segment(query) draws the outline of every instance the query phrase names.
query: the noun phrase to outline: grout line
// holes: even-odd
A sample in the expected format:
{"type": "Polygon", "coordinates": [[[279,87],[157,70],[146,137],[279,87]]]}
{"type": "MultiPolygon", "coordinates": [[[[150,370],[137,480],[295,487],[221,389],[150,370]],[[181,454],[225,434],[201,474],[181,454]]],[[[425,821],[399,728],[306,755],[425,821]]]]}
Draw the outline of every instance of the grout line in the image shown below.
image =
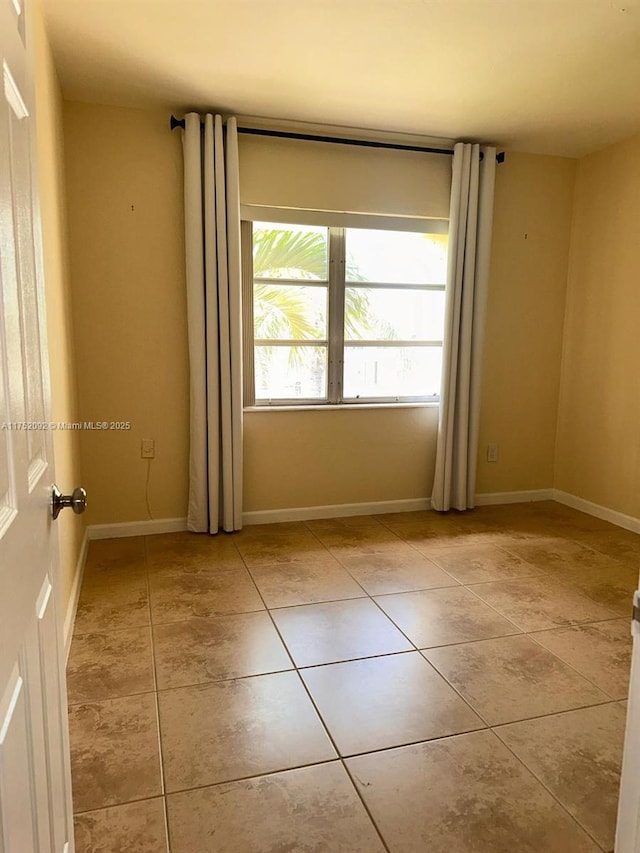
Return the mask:
{"type": "Polygon", "coordinates": [[[572,822],[589,838],[594,842],[597,848],[603,849],[592,834],[587,829],[569,810],[553,791],[547,785],[525,762],[498,733],[492,727],[490,730],[499,740],[502,745],[509,751],[520,764],[548,793],[558,805],[569,817],[572,822]]]}
{"type": "Polygon", "coordinates": [[[109,635],[107,636],[116,635],[128,631],[143,631],[148,630],[152,627],[150,623],[145,625],[141,624],[132,626],[109,628],[104,629],[100,628],[78,632],[74,632],[73,637],[75,639],[79,639],[99,635],[109,635]]]}
{"type": "Polygon", "coordinates": [[[168,813],[166,795],[166,785],[164,769],[164,755],[161,730],[156,658],[155,651],[155,640],[153,628],[151,601],[151,593],[149,571],[148,537],[144,536],[144,541],[147,594],[150,624],[152,668],[158,745],[158,751],[163,808],[165,831],[165,838],[167,853],[170,853],[169,828],[168,813]]]}
{"type": "MultiPolygon", "coordinates": [[[[578,629],[588,626],[606,624],[610,622],[622,621],[629,624],[629,618],[626,616],[620,615],[622,616],[614,616],[603,619],[592,620],[587,622],[572,623],[564,625],[559,625],[549,628],[537,629],[526,633],[530,634],[540,634],[563,630],[578,629]]],[[[629,631],[629,637],[631,637],[631,633],[629,631]]]]}
{"type": "Polygon", "coordinates": [[[354,602],[359,601],[370,596],[365,592],[361,595],[339,598],[321,599],[323,600],[300,602],[295,604],[279,605],[266,605],[266,609],[273,611],[287,610],[296,608],[311,607],[318,605],[322,605],[343,602],[353,601],[354,602]]]}
{"type": "Polygon", "coordinates": [[[155,695],[156,689],[140,691],[137,692],[121,694],[110,696],[104,696],[100,698],[90,699],[72,702],[68,702],[68,707],[69,709],[81,706],[116,701],[122,699],[128,699],[140,696],[146,696],[155,695]]]}
{"type": "MultiPolygon", "coordinates": [[[[526,634],[529,638],[555,657],[572,670],[580,677],[589,683],[601,693],[612,701],[624,701],[624,699],[620,700],[614,697],[597,684],[594,680],[578,670],[574,665],[567,661],[559,654],[543,645],[536,637],[531,634],[526,634]]],[[[584,623],[579,626],[567,626],[570,627],[582,627],[586,624],[601,624],[599,623],[584,623]]]]}
{"type": "Polygon", "coordinates": [[[201,620],[203,621],[211,619],[225,618],[235,616],[247,615],[253,613],[261,613],[265,612],[266,608],[259,608],[261,609],[249,610],[245,610],[216,614],[209,616],[201,616],[191,615],[183,619],[177,619],[174,621],[168,621],[152,622],[150,627],[154,628],[181,624],[195,620],[201,620]]]}
{"type": "MultiPolygon", "coordinates": [[[[361,802],[365,811],[378,835],[385,850],[390,853],[389,849],[375,821],[355,784],[331,734],[306,684],[299,671],[292,654],[289,649],[269,608],[266,608],[274,628],[278,635],[294,667],[297,677],[308,697],[315,711],[319,721],[336,754],[337,758],[351,782],[357,796],[361,802]]],[[[243,558],[244,562],[258,593],[266,607],[266,603],[258,586],[249,568],[243,558]]]]}
{"type": "Polygon", "coordinates": [[[137,797],[130,800],[126,800],[122,802],[112,803],[108,805],[81,811],[74,812],[74,817],[91,814],[109,809],[116,809],[122,806],[138,803],[164,799],[164,795],[160,794],[143,797],[137,797]]]}
{"type": "Polygon", "coordinates": [[[251,673],[244,675],[231,676],[217,679],[211,678],[204,681],[199,681],[167,687],[158,688],[157,692],[161,694],[194,687],[203,687],[250,679],[259,678],[266,676],[277,675],[282,673],[295,671],[295,665],[286,668],[270,670],[265,672],[251,673]]]}
{"type": "Polygon", "coordinates": [[[387,614],[376,600],[372,598],[373,603],[376,605],[386,619],[388,619],[405,638],[410,644],[421,656],[432,669],[438,675],[448,684],[464,703],[467,707],[487,725],[487,721],[483,717],[462,694],[455,685],[445,678],[430,660],[426,656],[422,654],[419,648],[391,617],[387,614]]]}
{"type": "Polygon", "coordinates": [[[503,722],[489,723],[488,728],[492,729],[499,728],[531,722],[551,717],[564,715],[570,713],[602,707],[608,705],[614,705],[625,700],[615,700],[607,697],[602,701],[600,701],[554,711],[542,714],[533,715],[503,722]]]}
{"type": "Polygon", "coordinates": [[[307,684],[299,671],[297,671],[298,677],[311,703],[326,734],[329,739],[344,770],[352,784],[356,794],[362,805],[380,839],[385,851],[390,852],[385,840],[380,829],[354,780],[352,775],[346,763],[345,758],[341,753],[319,708],[307,684]]]}

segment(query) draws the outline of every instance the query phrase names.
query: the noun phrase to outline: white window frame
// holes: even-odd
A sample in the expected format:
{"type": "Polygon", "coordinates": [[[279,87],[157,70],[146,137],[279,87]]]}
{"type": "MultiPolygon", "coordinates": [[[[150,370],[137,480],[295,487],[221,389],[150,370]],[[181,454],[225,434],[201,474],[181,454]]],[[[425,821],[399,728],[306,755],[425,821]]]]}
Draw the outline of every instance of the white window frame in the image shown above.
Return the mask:
{"type": "MultiPolygon", "coordinates": [[[[375,406],[406,404],[436,404],[440,402],[440,395],[404,396],[353,398],[343,396],[344,320],[345,290],[350,287],[432,291],[445,291],[446,284],[417,284],[374,282],[356,282],[346,280],[345,245],[345,228],[363,228],[410,231],[422,233],[448,233],[448,221],[439,219],[408,218],[320,211],[306,211],[287,209],[243,206],[241,227],[242,249],[244,376],[244,406],[268,409],[300,407],[304,408],[375,406]],[[261,345],[290,346],[327,346],[327,398],[300,398],[255,399],[253,304],[254,280],[253,271],[253,221],[279,222],[285,224],[308,225],[321,225],[328,228],[328,280],[320,282],[308,280],[277,280],[283,284],[328,287],[328,339],[260,341],[261,345]]],[[[349,341],[347,346],[390,346],[395,348],[421,346],[443,346],[443,340],[424,341],[384,340],[349,341]]]]}

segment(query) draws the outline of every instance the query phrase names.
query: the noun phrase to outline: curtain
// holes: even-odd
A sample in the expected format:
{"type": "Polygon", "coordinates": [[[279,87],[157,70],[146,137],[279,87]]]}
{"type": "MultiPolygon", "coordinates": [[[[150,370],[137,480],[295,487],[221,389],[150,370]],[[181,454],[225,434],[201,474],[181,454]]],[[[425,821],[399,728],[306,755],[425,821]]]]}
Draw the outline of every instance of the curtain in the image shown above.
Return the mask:
{"type": "Polygon", "coordinates": [[[496,149],[492,147],[480,148],[478,144],[457,143],[454,149],[450,215],[450,235],[447,280],[441,397],[432,506],[438,511],[470,509],[475,505],[476,460],[478,443],[481,366],[488,284],[496,160],[496,149]]]}
{"type": "Polygon", "coordinates": [[[215,533],[220,529],[231,532],[242,527],[242,354],[240,224],[237,129],[234,117],[227,119],[225,128],[222,116],[206,114],[203,123],[199,114],[190,113],[185,116],[185,130],[183,136],[187,305],[190,375],[190,437],[188,530],[215,533]]]}

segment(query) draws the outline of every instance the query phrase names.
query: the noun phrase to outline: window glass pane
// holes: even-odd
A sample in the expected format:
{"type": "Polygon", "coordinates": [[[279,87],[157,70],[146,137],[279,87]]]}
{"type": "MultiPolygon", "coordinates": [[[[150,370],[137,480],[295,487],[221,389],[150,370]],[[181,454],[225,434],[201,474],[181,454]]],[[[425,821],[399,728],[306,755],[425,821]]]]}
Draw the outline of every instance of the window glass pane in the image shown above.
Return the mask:
{"type": "Polygon", "coordinates": [[[280,399],[327,399],[327,348],[320,346],[279,346],[271,347],[257,345],[255,349],[255,391],[257,400],[280,399]]]}
{"type": "Polygon", "coordinates": [[[346,233],[346,277],[348,281],[368,281],[382,283],[428,284],[445,284],[446,277],[448,235],[422,234],[397,231],[388,231],[347,228],[346,233]]]}
{"type": "Polygon", "coordinates": [[[356,347],[346,345],[344,361],[344,398],[406,397],[438,395],[440,391],[442,354],[442,347],[384,347],[364,346],[356,347]]]}
{"type": "Polygon", "coordinates": [[[254,339],[281,339],[298,340],[327,338],[327,306],[328,288],[324,286],[304,286],[269,283],[255,283],[254,288],[254,339]]]}
{"type": "Polygon", "coordinates": [[[445,298],[444,291],[405,290],[399,289],[347,287],[345,293],[345,340],[420,340],[437,341],[443,339],[445,298]]]}
{"type": "Polygon", "coordinates": [[[305,226],[274,223],[255,222],[253,226],[253,273],[256,278],[304,279],[327,280],[327,258],[328,228],[321,226],[305,226]]]}

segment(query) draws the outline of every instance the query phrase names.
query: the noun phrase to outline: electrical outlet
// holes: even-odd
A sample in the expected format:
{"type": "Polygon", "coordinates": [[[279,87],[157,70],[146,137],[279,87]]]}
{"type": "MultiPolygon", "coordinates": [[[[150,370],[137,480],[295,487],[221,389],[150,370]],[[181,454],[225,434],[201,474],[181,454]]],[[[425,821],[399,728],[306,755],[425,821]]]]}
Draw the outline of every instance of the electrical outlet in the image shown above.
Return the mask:
{"type": "Polygon", "coordinates": [[[498,444],[489,444],[487,447],[487,462],[498,462],[498,444]]]}
{"type": "Polygon", "coordinates": [[[155,439],[142,439],[141,444],[141,458],[146,459],[151,459],[155,458],[155,439]]]}

